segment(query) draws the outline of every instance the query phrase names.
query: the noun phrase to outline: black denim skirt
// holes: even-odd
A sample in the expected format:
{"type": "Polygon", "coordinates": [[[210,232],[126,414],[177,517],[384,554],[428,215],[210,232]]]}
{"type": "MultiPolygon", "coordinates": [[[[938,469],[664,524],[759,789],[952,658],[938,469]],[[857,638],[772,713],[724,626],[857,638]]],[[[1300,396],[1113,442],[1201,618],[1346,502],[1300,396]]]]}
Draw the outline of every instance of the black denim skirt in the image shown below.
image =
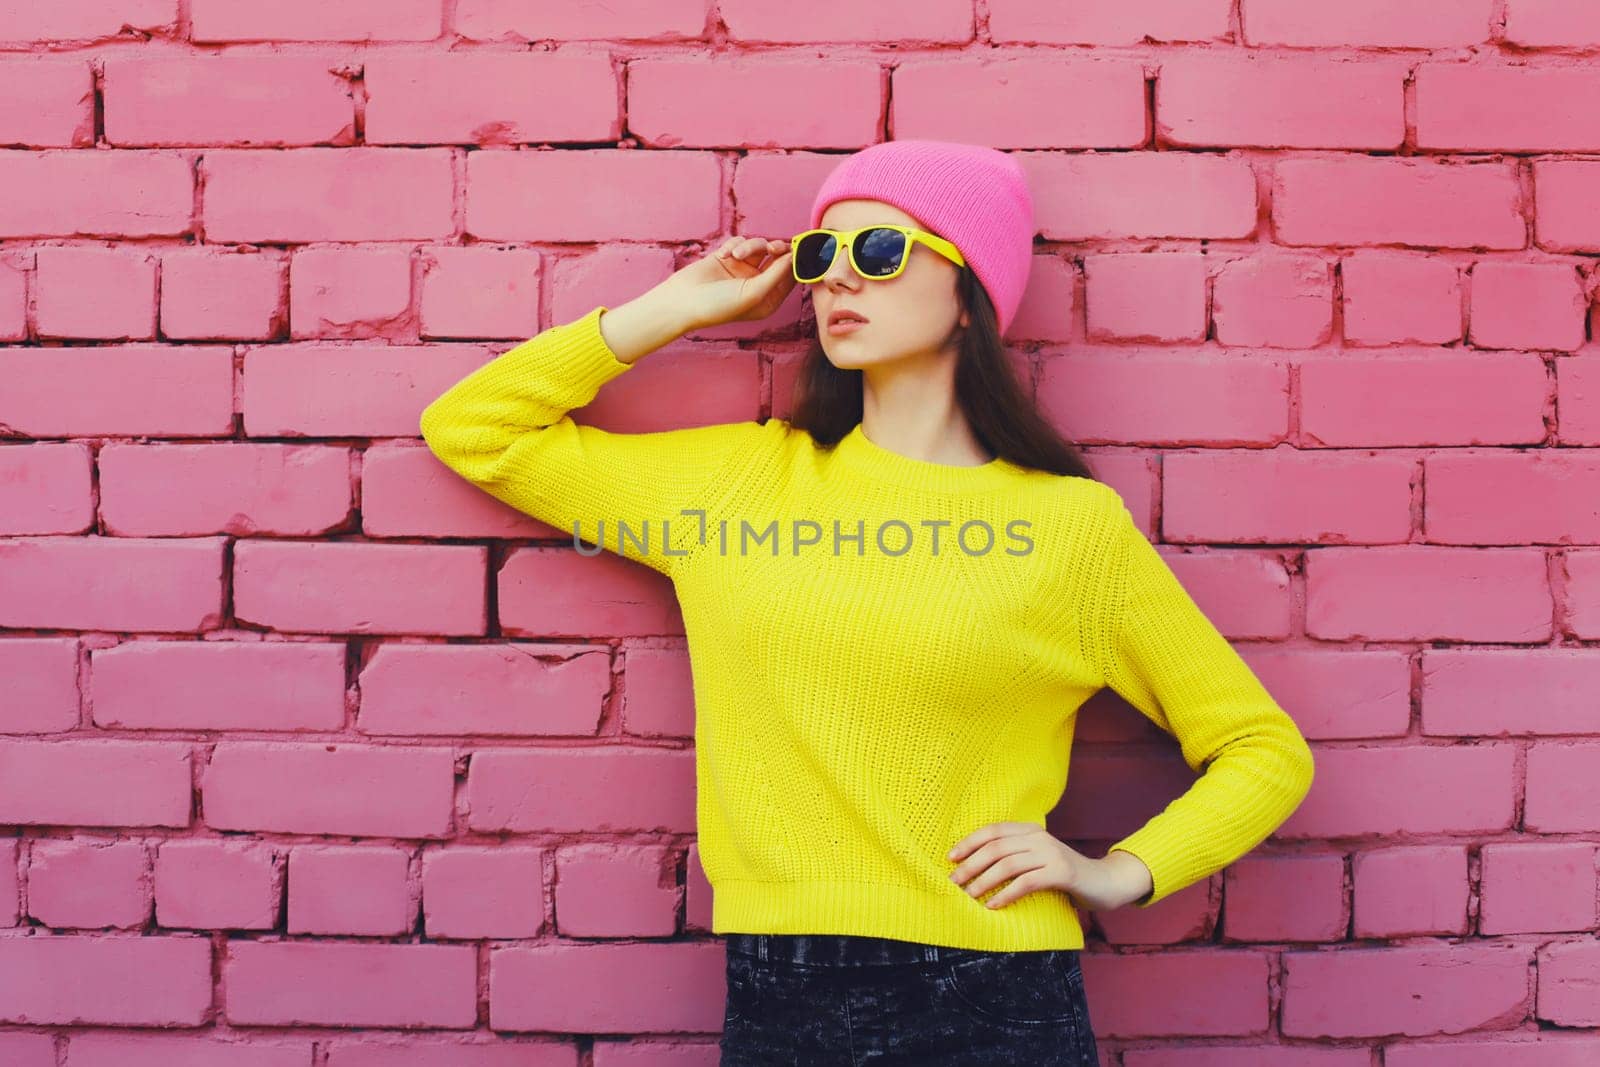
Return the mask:
{"type": "Polygon", "coordinates": [[[729,933],[726,938],[727,995],[719,1064],[723,1067],[819,1067],[1017,1065],[1032,1067],[1098,1067],[1098,1052],[1090,1022],[1078,950],[983,951],[864,936],[729,933]]]}

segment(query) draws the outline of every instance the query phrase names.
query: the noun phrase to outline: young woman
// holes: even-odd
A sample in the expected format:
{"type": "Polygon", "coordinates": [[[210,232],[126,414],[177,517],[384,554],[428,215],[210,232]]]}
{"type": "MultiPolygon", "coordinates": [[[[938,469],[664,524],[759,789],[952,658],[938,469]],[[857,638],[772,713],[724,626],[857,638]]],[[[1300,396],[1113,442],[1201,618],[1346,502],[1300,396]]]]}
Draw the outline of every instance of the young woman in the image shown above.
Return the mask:
{"type": "Polygon", "coordinates": [[[1000,340],[1021,299],[1033,253],[1034,218],[1023,172],[1011,157],[988,148],[933,140],[876,144],[841,161],[816,195],[808,230],[788,241],[735,237],[634,300],[547,330],[471,373],[423,411],[421,432],[443,463],[504,502],[670,577],[682,610],[694,686],[698,848],[713,893],[712,932],[726,937],[725,1064],[1097,1064],[1079,956],[1085,940],[1077,908],[1146,907],[1239,859],[1286,819],[1308,791],[1314,764],[1301,732],[1188,595],[1123,504],[1032,406],[1000,340]],[[693,329],[771,316],[797,284],[809,287],[819,337],[800,367],[790,416],[633,435],[576,424],[568,415],[646,354],[693,329]],[[1064,790],[1077,707],[1107,685],[1177,740],[1199,779],[1158,815],[1095,859],[1072,849],[1044,829],[1064,790]]]}

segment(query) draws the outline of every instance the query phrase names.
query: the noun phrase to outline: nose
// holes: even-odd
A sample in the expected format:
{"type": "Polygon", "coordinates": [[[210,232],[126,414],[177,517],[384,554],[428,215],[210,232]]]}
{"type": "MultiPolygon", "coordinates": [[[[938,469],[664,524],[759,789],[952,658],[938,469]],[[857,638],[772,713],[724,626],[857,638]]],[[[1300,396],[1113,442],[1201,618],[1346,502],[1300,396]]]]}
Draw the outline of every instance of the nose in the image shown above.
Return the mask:
{"type": "Polygon", "coordinates": [[[821,280],[831,288],[837,287],[841,282],[849,281],[854,282],[860,280],[849,260],[849,251],[844,242],[840,241],[833,260],[821,280]]]}

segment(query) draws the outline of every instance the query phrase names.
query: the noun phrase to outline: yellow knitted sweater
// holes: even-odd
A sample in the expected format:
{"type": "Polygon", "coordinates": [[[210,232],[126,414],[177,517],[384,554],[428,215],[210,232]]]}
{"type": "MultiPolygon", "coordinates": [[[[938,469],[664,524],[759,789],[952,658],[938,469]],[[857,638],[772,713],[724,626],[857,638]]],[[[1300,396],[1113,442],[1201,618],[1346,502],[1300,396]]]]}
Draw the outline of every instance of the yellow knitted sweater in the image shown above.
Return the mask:
{"type": "Polygon", "coordinates": [[[952,844],[994,821],[1043,822],[1064,792],[1078,707],[1107,685],[1178,741],[1197,781],[1142,827],[1110,847],[1134,853],[1154,874],[1143,908],[1225,867],[1264,840],[1303,800],[1313,776],[1312,752],[1294,723],[1181,586],[1114,490],[1094,480],[1033,470],[1002,459],[972,467],[907,458],[869,440],[858,425],[831,450],[777,418],[632,435],[576,424],[568,414],[633,365],[618,361],[598,329],[604,305],[521,343],[469,374],[424,409],[419,427],[432,453],[461,476],[512,507],[669,576],[681,606],[693,680],[698,847],[713,893],[712,932],[856,934],[988,950],[1082,948],[1085,936],[1070,895],[1041,889],[994,910],[950,880],[952,844]]]}

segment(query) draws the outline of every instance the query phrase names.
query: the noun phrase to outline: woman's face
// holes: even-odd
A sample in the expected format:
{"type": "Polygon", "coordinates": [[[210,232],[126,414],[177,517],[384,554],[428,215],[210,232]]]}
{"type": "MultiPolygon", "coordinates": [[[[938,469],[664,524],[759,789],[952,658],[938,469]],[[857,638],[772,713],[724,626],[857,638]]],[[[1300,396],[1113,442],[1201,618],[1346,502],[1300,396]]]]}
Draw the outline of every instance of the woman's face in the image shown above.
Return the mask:
{"type": "MultiPolygon", "coordinates": [[[[885,280],[867,279],[856,273],[843,247],[822,279],[809,285],[821,345],[831,363],[846,370],[954,350],[957,330],[969,321],[956,293],[958,266],[923,243],[912,243],[907,264],[898,276],[885,280]],[[848,333],[834,337],[828,329],[829,314],[844,307],[870,320],[848,333]]],[[[826,209],[818,226],[843,232],[874,223],[892,223],[927,230],[916,218],[884,202],[868,199],[837,200],[826,209]]]]}

